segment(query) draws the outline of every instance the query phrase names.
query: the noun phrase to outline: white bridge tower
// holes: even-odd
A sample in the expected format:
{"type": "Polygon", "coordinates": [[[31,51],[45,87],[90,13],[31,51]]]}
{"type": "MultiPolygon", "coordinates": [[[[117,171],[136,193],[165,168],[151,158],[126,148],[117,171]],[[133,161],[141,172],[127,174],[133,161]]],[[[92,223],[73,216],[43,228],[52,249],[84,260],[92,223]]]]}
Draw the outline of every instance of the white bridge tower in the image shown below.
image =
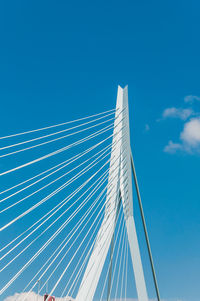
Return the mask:
{"type": "Polygon", "coordinates": [[[123,90],[119,85],[118,89],[116,109],[113,140],[112,146],[110,170],[109,171],[108,186],[112,186],[112,195],[109,194],[109,190],[108,188],[104,218],[98,233],[96,241],[81,283],[76,299],[76,301],[92,301],[96,290],[103,267],[105,262],[115,229],[117,217],[118,217],[118,205],[120,201],[122,202],[124,215],[126,223],[126,227],[135,278],[136,287],[139,301],[148,301],[147,291],[144,276],[140,253],[134,219],[133,210],[132,174],[131,169],[131,153],[130,140],[129,119],[128,96],[128,89],[127,85],[123,90]]]}

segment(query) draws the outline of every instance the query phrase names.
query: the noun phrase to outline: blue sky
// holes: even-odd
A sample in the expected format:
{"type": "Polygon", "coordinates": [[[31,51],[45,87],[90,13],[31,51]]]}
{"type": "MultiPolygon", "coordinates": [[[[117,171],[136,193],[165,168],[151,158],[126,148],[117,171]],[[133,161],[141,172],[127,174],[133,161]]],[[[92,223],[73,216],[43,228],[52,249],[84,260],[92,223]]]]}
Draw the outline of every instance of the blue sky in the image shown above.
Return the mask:
{"type": "MultiPolygon", "coordinates": [[[[128,84],[129,90],[131,141],[143,202],[157,273],[161,296],[166,299],[177,298],[188,301],[199,301],[200,243],[199,239],[200,223],[199,171],[200,163],[200,139],[199,135],[200,89],[199,81],[200,63],[200,44],[199,40],[200,20],[199,16],[200,6],[199,1],[128,1],[30,1],[0,1],[0,101],[1,105],[0,122],[0,136],[12,133],[58,123],[114,108],[118,83],[122,86],[128,84]]],[[[150,286],[150,296],[154,290],[150,286]]],[[[138,230],[142,233],[140,224],[138,230]]]]}

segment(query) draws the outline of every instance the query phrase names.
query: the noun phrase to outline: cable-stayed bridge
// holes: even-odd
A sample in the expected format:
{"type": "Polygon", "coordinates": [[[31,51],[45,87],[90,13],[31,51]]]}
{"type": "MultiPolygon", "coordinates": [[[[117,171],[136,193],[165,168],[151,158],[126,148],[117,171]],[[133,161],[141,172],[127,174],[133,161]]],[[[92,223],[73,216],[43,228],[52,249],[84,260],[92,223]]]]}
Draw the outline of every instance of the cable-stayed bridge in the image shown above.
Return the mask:
{"type": "Polygon", "coordinates": [[[70,296],[78,301],[83,301],[121,299],[127,299],[128,285],[134,285],[134,280],[139,301],[148,301],[148,296],[134,219],[133,196],[133,182],[136,189],[155,287],[157,298],[160,301],[158,288],[137,180],[130,143],[128,96],[128,88],[118,87],[116,108],[108,111],[59,124],[38,129],[0,137],[0,155],[1,161],[0,172],[1,188],[0,192],[1,234],[0,257],[0,295],[3,301],[9,295],[14,295],[16,301],[29,300],[30,293],[34,291],[41,295],[48,291],[49,296],[54,295],[66,298],[70,296]],[[134,277],[130,277],[131,269],[134,273],[134,277]]]}

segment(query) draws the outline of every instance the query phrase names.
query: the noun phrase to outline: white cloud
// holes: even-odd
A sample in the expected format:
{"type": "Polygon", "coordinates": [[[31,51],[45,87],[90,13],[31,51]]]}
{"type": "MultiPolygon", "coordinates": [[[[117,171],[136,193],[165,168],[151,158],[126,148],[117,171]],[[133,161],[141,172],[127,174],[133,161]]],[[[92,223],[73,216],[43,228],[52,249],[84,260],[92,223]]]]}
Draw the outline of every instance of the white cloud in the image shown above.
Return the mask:
{"type": "Polygon", "coordinates": [[[186,120],[187,119],[191,116],[193,115],[193,110],[189,108],[185,109],[181,108],[170,107],[172,108],[168,108],[164,110],[162,116],[164,119],[169,118],[178,118],[182,120],[186,120]]]}
{"type": "Polygon", "coordinates": [[[184,128],[180,135],[180,137],[183,142],[183,143],[192,148],[195,148],[200,146],[200,118],[194,118],[189,121],[190,122],[185,123],[184,128]]]}
{"type": "Polygon", "coordinates": [[[193,95],[188,95],[184,97],[184,101],[187,103],[193,103],[195,101],[200,101],[200,97],[193,95]]]}
{"type": "Polygon", "coordinates": [[[168,146],[167,144],[164,148],[164,152],[170,153],[173,154],[177,152],[178,150],[182,150],[182,145],[178,143],[175,143],[170,140],[168,144],[168,146]]]}
{"type": "MultiPolygon", "coordinates": [[[[27,297],[27,299],[25,299],[27,293],[17,293],[12,296],[6,298],[4,301],[15,301],[17,297],[17,301],[23,301],[21,300],[28,301],[34,301],[38,300],[39,301],[43,301],[44,299],[44,297],[40,295],[38,295],[34,292],[31,292],[27,297]]],[[[72,301],[76,300],[70,297],[65,297],[61,298],[59,297],[55,297],[55,301],[72,301]]],[[[115,301],[138,301],[138,299],[134,298],[128,298],[124,299],[116,299],[115,301]]],[[[173,298],[171,299],[162,299],[162,301],[184,301],[178,298],[173,298]]],[[[156,299],[149,299],[149,301],[156,301],[156,299]]],[[[114,301],[114,300],[111,299],[111,301],[114,301]]]]}
{"type": "Polygon", "coordinates": [[[150,129],[150,127],[147,123],[145,126],[145,132],[148,132],[150,129]]]}
{"type": "MultiPolygon", "coordinates": [[[[38,295],[34,292],[30,292],[29,294],[25,292],[26,293],[16,293],[12,296],[7,297],[3,300],[6,301],[37,301],[44,301],[44,296],[38,295]]],[[[74,299],[70,297],[66,297],[60,298],[61,297],[56,297],[55,300],[58,301],[68,301],[72,300],[73,301],[74,299]]]]}
{"type": "Polygon", "coordinates": [[[178,151],[184,151],[189,153],[200,152],[200,118],[193,118],[184,124],[184,128],[180,134],[180,143],[175,143],[171,141],[170,140],[167,146],[165,146],[164,151],[172,154],[177,152],[178,151]]]}
{"type": "MultiPolygon", "coordinates": [[[[200,112],[198,112],[192,108],[182,108],[170,107],[172,108],[167,108],[163,111],[162,115],[162,119],[177,118],[183,121],[184,122],[182,131],[180,132],[179,136],[179,140],[174,142],[175,141],[170,140],[166,146],[164,148],[164,152],[170,153],[173,154],[179,151],[183,151],[191,154],[196,153],[200,153],[200,112]]],[[[200,98],[199,96],[191,95],[187,95],[184,99],[185,103],[189,103],[191,104],[195,101],[199,101],[200,103],[200,98]]]]}

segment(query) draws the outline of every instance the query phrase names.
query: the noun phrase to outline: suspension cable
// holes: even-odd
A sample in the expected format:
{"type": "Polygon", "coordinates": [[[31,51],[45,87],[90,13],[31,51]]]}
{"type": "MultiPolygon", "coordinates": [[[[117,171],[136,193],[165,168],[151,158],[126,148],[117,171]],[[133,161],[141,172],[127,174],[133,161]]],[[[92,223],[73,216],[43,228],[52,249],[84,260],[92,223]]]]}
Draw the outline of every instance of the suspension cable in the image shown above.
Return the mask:
{"type": "MultiPolygon", "coordinates": [[[[100,162],[98,161],[97,161],[103,154],[100,155],[100,156],[87,166],[90,166],[85,168],[81,171],[75,176],[64,184],[62,185],[57,189],[53,191],[53,192],[33,206],[31,207],[23,213],[19,215],[11,221],[5,225],[1,228],[0,227],[0,231],[1,231],[5,229],[26,215],[31,212],[39,206],[45,202],[54,195],[61,191],[63,189],[70,184],[76,180],[84,174],[94,166],[98,164],[100,162]]],[[[108,154],[105,155],[105,156],[100,159],[100,161],[103,160],[108,154]]]]}
{"type": "MultiPolygon", "coordinates": [[[[53,140],[43,142],[35,145],[31,146],[18,150],[5,154],[1,155],[0,154],[0,158],[6,157],[11,155],[26,151],[34,148],[48,144],[71,136],[77,134],[81,133],[88,130],[98,126],[109,122],[110,121],[115,119],[113,118],[107,120],[97,124],[98,125],[93,125],[84,129],[82,129],[73,133],[68,134],[57,138],[51,139],[53,140]]],[[[112,124],[113,123],[109,124],[112,125],[112,124]]]]}
{"type": "Polygon", "coordinates": [[[105,132],[110,130],[111,128],[112,130],[112,126],[107,126],[101,130],[98,131],[93,134],[88,136],[73,143],[48,154],[34,160],[33,160],[21,165],[9,170],[5,171],[1,173],[0,172],[0,176],[2,176],[15,171],[19,169],[23,168],[38,162],[65,151],[70,148],[76,146],[89,140],[100,135],[105,132]]]}
{"type": "MultiPolygon", "coordinates": [[[[86,122],[79,125],[56,132],[46,135],[41,136],[39,137],[24,141],[10,145],[5,146],[0,148],[0,151],[6,149],[14,147],[35,141],[50,137],[65,132],[81,127],[86,125],[97,121],[105,118],[113,114],[114,113],[110,113],[102,117],[86,122]]],[[[113,119],[112,117],[111,121],[113,119]]]]}
{"type": "MultiPolygon", "coordinates": [[[[34,260],[39,256],[49,244],[50,243],[54,240],[57,235],[61,232],[66,225],[66,222],[59,227],[59,228],[48,240],[36,253],[22,268],[18,271],[15,275],[0,291],[0,295],[7,290],[7,289],[18,277],[33,261],[34,260]]],[[[52,295],[52,292],[51,293],[52,295]]]]}
{"type": "Polygon", "coordinates": [[[0,199],[0,203],[9,198],[32,186],[46,178],[55,173],[61,169],[72,163],[77,160],[84,156],[86,154],[93,150],[113,136],[114,135],[111,135],[91,147],[64,161],[51,168],[46,170],[41,173],[40,173],[35,176],[24,181],[1,192],[0,193],[1,194],[2,194],[13,189],[26,183],[44,174],[53,169],[55,169],[54,171],[47,175],[41,178],[35,182],[16,192],[8,196],[1,200],[0,199]],[[61,167],[57,169],[56,169],[59,166],[62,166],[61,167]]]}
{"type": "Polygon", "coordinates": [[[14,206],[15,206],[23,201],[28,198],[42,190],[56,182],[70,173],[77,169],[81,166],[85,164],[93,158],[97,156],[99,154],[105,150],[107,150],[112,146],[110,145],[108,146],[107,146],[100,151],[96,153],[88,159],[85,160],[81,163],[67,172],[63,174],[59,177],[47,184],[43,186],[37,190],[27,196],[16,202],[1,210],[0,213],[2,213],[6,211],[14,206]]]}
{"type": "MultiPolygon", "coordinates": [[[[105,290],[105,286],[108,278],[109,272],[111,265],[111,263],[113,259],[115,249],[117,242],[117,241],[119,234],[119,230],[121,230],[121,233],[124,231],[124,223],[122,229],[121,228],[122,218],[122,214],[121,216],[119,226],[117,232],[116,239],[114,244],[113,251],[111,255],[110,261],[108,266],[106,276],[105,278],[103,287],[100,299],[100,301],[102,300],[104,291],[105,290]]],[[[121,245],[121,239],[120,240],[119,245],[121,245]]],[[[121,238],[121,234],[120,236],[120,238],[121,238]]]]}
{"type": "Polygon", "coordinates": [[[46,127],[45,127],[38,129],[28,131],[15,134],[9,135],[2,137],[0,137],[1,141],[3,139],[5,139],[18,136],[21,135],[27,134],[40,131],[64,125],[69,124],[71,123],[80,121],[94,117],[99,116],[106,113],[111,112],[115,113],[116,109],[111,109],[113,110],[110,110],[100,113],[92,115],[85,117],[70,121],[54,125],[46,127]]]}
{"type": "MultiPolygon", "coordinates": [[[[67,198],[67,199],[61,206],[46,219],[35,229],[27,236],[23,239],[11,249],[5,254],[0,258],[0,261],[4,258],[9,254],[17,247],[26,239],[40,227],[45,223],[47,222],[50,217],[51,217],[67,203],[69,202],[69,198],[67,198]]],[[[86,192],[85,192],[73,203],[55,220],[41,233],[40,234],[39,236],[30,243],[28,247],[37,239],[44,233],[54,224],[55,224],[57,220],[61,218],[65,213],[71,209],[71,207],[75,205],[81,198],[86,192]]],[[[95,183],[102,180],[98,179],[95,182],[95,183]]],[[[27,247],[22,250],[23,253],[27,248],[27,247]]],[[[103,178],[105,180],[106,173],[103,178]]],[[[91,185],[87,190],[91,189],[91,185]]],[[[97,189],[98,186],[94,188],[97,190],[97,189]]]]}

